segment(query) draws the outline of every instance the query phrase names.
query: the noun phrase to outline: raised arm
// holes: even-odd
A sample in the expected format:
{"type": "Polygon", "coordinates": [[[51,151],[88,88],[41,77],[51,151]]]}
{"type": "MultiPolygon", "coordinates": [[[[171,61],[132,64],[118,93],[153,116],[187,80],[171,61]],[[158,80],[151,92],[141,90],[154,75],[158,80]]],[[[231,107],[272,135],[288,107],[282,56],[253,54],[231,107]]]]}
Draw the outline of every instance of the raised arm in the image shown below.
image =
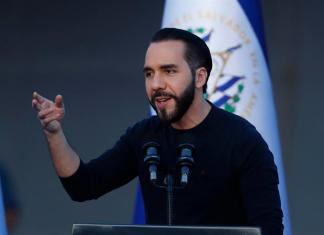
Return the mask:
{"type": "Polygon", "coordinates": [[[67,141],[62,128],[61,122],[65,114],[65,109],[63,101],[63,97],[61,95],[57,95],[54,102],[42,96],[36,92],[33,92],[32,106],[38,113],[38,119],[39,119],[46,137],[54,166],[58,175],[61,177],[68,177],[74,174],[78,168],[80,164],[80,158],[70,146],[67,141]]]}

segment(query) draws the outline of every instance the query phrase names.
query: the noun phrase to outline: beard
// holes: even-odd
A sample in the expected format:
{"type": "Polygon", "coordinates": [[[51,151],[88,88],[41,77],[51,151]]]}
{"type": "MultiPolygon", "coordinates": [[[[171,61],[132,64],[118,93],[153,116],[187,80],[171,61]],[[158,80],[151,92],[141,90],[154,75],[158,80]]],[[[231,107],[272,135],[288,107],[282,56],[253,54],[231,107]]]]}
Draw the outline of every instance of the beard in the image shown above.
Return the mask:
{"type": "Polygon", "coordinates": [[[154,93],[149,101],[151,105],[156,112],[161,121],[163,121],[173,123],[178,121],[182,118],[189,108],[193,101],[195,93],[195,82],[193,78],[192,81],[179,96],[176,96],[167,92],[161,91],[159,90],[154,93]],[[173,99],[175,102],[175,106],[174,110],[168,112],[165,108],[160,110],[156,107],[155,102],[156,98],[161,96],[173,99]]]}

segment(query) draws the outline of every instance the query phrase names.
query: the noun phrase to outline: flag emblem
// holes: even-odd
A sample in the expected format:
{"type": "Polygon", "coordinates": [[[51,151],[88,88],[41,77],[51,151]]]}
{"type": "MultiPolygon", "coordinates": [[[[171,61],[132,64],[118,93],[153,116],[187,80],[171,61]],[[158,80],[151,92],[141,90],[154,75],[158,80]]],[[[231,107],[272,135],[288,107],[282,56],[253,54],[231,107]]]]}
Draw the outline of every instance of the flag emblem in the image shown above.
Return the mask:
{"type": "Polygon", "coordinates": [[[212,55],[213,67],[208,83],[207,94],[207,98],[217,106],[230,112],[235,113],[248,119],[251,115],[257,102],[257,90],[260,83],[259,75],[261,74],[258,55],[252,42],[253,37],[249,36],[248,32],[245,28],[245,25],[224,13],[219,13],[205,9],[185,13],[170,23],[171,27],[186,29],[195,34],[204,40],[210,49],[212,55]]]}
{"type": "MultiPolygon", "coordinates": [[[[216,106],[221,107],[227,111],[232,112],[236,112],[236,104],[241,100],[241,96],[244,89],[244,75],[232,74],[225,72],[227,64],[230,59],[232,54],[242,47],[242,43],[237,45],[229,48],[225,50],[217,52],[211,52],[212,56],[213,65],[213,69],[210,76],[210,80],[214,80],[212,87],[209,88],[207,94],[207,98],[213,102],[216,106]]],[[[199,27],[195,29],[191,28],[186,29],[190,32],[195,34],[200,37],[208,44],[212,36],[214,29],[207,30],[203,27],[199,27]]]]}

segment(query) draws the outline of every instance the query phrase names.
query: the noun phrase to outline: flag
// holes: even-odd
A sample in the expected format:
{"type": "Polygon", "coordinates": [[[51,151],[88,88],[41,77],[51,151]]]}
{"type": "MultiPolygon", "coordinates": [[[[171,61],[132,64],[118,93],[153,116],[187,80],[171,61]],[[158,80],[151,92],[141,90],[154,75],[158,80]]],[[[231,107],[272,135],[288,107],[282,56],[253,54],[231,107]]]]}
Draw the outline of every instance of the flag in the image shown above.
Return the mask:
{"type": "Polygon", "coordinates": [[[0,181],[0,234],[2,235],[6,235],[7,233],[6,225],[5,214],[4,206],[3,202],[2,189],[1,178],[0,181]]]}
{"type": "Polygon", "coordinates": [[[270,149],[273,153],[278,170],[280,182],[279,188],[284,216],[285,235],[291,234],[288,206],[285,185],[284,171],[281,158],[281,152],[275,110],[272,93],[272,88],[268,69],[264,36],[262,24],[261,9],[259,0],[166,0],[162,24],[162,28],[169,27],[184,29],[190,31],[203,39],[209,47],[212,55],[213,67],[208,83],[206,98],[216,105],[228,111],[239,115],[250,121],[258,130],[268,144],[270,149]]]}
{"type": "Polygon", "coordinates": [[[135,206],[135,209],[133,217],[133,223],[136,224],[145,224],[145,212],[144,208],[143,199],[140,187],[138,186],[137,190],[135,206]]]}

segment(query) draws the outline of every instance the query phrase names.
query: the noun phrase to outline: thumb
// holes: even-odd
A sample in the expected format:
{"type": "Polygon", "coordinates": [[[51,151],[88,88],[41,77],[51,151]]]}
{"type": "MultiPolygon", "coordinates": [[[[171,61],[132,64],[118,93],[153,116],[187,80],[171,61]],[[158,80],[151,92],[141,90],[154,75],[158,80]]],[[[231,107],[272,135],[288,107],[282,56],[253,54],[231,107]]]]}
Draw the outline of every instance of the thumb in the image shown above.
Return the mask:
{"type": "Polygon", "coordinates": [[[63,98],[62,95],[57,95],[55,98],[55,103],[56,107],[60,108],[64,108],[63,98]]]}

